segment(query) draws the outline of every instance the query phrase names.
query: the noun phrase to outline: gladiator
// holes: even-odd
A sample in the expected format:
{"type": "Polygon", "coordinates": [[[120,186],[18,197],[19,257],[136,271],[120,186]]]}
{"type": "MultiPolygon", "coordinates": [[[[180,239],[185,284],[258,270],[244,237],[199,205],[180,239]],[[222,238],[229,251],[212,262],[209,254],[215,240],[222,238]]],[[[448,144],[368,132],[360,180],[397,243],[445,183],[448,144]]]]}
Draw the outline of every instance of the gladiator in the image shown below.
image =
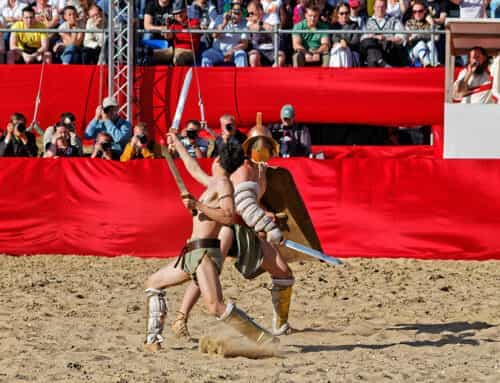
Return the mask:
{"type": "Polygon", "coordinates": [[[182,196],[184,206],[193,212],[193,228],[191,236],[182,250],[180,256],[172,263],[164,267],[150,276],[145,283],[147,299],[147,334],[144,346],[146,351],[159,351],[164,340],[162,333],[168,308],[165,289],[185,282],[191,279],[199,291],[209,313],[220,321],[229,325],[252,341],[258,343],[266,343],[274,340],[272,334],[265,330],[233,303],[224,303],[219,277],[223,260],[218,237],[222,226],[233,224],[235,214],[234,191],[229,176],[240,167],[244,159],[240,146],[230,143],[223,146],[218,157],[213,161],[211,175],[204,172],[195,160],[188,153],[175,134],[169,133],[167,137],[168,143],[176,149],[192,177],[206,187],[199,200],[189,194],[182,196]]]}

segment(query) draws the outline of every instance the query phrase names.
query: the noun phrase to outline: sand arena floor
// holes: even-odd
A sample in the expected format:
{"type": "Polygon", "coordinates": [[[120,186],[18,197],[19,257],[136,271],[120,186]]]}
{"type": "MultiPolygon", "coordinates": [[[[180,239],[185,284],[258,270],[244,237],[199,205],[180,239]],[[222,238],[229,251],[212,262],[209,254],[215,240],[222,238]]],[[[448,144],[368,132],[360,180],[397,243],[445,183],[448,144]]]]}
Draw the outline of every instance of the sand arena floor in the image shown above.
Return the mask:
{"type": "MultiPolygon", "coordinates": [[[[336,267],[314,262],[292,265],[297,280],[291,312],[291,324],[299,331],[281,339],[281,356],[255,360],[239,357],[227,359],[200,353],[196,343],[184,343],[174,339],[169,329],[173,314],[167,318],[166,347],[154,355],[142,352],[145,327],[145,300],[142,285],[148,275],[167,261],[125,257],[107,258],[72,256],[45,256],[23,257],[0,256],[0,382],[97,382],[101,383],[164,382],[471,382],[500,382],[500,262],[476,262],[358,259],[346,260],[346,266],[336,267]]],[[[235,301],[263,324],[270,326],[272,316],[268,275],[245,284],[228,260],[221,278],[226,297],[235,301]]],[[[190,330],[195,339],[207,334],[228,334],[226,329],[207,315],[199,303],[191,315],[190,330]]],[[[184,287],[176,287],[167,292],[171,312],[177,310],[184,287]]]]}

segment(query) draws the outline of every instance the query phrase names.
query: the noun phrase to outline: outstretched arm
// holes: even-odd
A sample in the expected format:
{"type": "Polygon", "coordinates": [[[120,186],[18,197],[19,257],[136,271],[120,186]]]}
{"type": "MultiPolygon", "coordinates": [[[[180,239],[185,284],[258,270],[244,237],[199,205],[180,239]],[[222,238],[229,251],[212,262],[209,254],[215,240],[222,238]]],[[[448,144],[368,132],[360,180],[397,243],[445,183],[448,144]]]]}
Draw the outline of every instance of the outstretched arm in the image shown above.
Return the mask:
{"type": "Polygon", "coordinates": [[[167,133],[167,142],[173,144],[176,150],[183,162],[186,168],[192,177],[205,186],[209,184],[211,177],[203,171],[196,160],[190,156],[182,143],[174,133],[167,133]]]}

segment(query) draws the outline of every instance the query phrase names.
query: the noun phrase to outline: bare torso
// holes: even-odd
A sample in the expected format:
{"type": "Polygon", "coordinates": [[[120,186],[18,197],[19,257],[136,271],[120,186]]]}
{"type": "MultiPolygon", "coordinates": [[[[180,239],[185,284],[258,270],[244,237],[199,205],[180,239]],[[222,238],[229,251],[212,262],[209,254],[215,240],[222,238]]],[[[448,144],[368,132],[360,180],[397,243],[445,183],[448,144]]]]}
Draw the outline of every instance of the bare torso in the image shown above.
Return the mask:
{"type": "MultiPolygon", "coordinates": [[[[191,239],[213,238],[217,238],[222,225],[217,222],[212,220],[204,214],[200,212],[193,217],[193,229],[191,239]]],[[[200,201],[206,205],[213,208],[219,208],[219,199],[220,197],[217,191],[217,184],[221,182],[229,182],[227,178],[223,177],[218,178],[214,177],[210,182],[207,188],[200,197],[200,201]]]]}

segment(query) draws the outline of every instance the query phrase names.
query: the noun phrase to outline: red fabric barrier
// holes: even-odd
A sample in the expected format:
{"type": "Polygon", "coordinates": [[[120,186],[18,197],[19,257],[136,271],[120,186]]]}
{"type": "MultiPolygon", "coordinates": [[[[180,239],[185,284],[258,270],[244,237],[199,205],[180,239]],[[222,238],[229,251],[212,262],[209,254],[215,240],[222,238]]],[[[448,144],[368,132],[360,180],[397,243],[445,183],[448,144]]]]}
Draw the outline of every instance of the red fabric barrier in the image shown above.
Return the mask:
{"type": "MultiPolygon", "coordinates": [[[[218,118],[225,113],[236,114],[239,124],[247,126],[254,124],[256,112],[261,110],[265,122],[278,121],[281,105],[291,103],[297,108],[297,120],[305,122],[393,125],[443,124],[443,95],[444,73],[442,68],[433,69],[407,68],[375,69],[364,68],[348,69],[314,68],[227,68],[198,68],[201,91],[209,123],[213,127],[218,127],[218,118]]],[[[99,66],[46,65],[43,76],[39,120],[43,128],[57,121],[61,112],[72,111],[77,117],[79,132],[83,132],[87,122],[94,116],[99,97],[99,84],[105,96],[107,70],[104,66],[104,81],[99,83],[100,71],[99,66]]],[[[145,121],[160,134],[165,132],[175,112],[178,97],[187,68],[149,67],[139,67],[136,71],[134,87],[135,104],[135,120],[145,121]]],[[[1,65],[0,70],[0,80],[3,91],[0,97],[0,122],[4,127],[11,113],[18,111],[24,113],[31,122],[41,71],[42,65],[1,65]]],[[[196,79],[194,75],[184,113],[184,119],[199,118],[196,79]]]]}
{"type": "MultiPolygon", "coordinates": [[[[449,160],[414,158],[348,158],[322,161],[303,159],[273,160],[274,165],[286,166],[293,174],[317,229],[325,251],[341,257],[403,257],[457,259],[500,259],[500,206],[497,195],[500,185],[500,162],[493,160],[449,160]]],[[[0,218],[0,252],[17,254],[52,253],[91,254],[109,256],[124,254],[148,257],[163,257],[176,255],[190,232],[191,215],[183,208],[175,184],[163,160],[135,161],[124,163],[93,160],[87,158],[58,160],[4,158],[0,175],[0,218]]],[[[197,195],[201,190],[180,166],[188,188],[197,195]]]]}

